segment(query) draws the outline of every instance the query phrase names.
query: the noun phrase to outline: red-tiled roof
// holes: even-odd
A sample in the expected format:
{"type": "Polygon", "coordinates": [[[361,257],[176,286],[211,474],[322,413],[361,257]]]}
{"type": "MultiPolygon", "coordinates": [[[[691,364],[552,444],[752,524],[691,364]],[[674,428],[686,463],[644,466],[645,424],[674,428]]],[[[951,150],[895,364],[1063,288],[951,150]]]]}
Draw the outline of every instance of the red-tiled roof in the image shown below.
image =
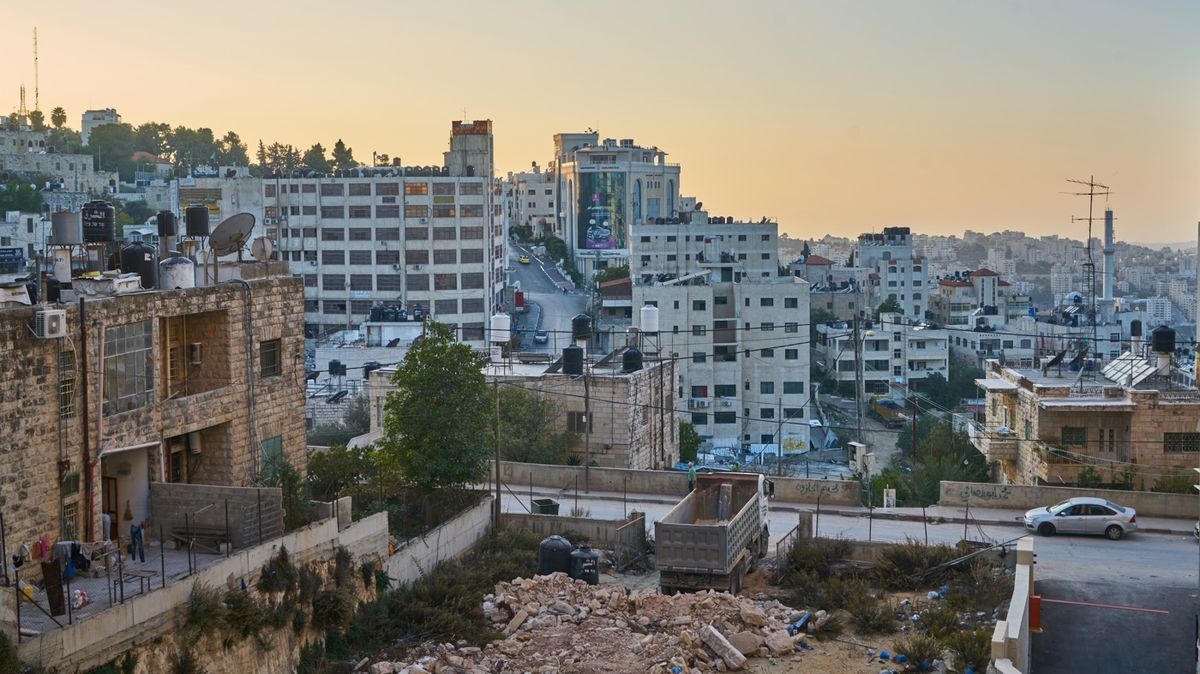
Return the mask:
{"type": "Polygon", "coordinates": [[[815,254],[810,254],[805,260],[804,264],[810,266],[831,266],[835,263],[833,261],[815,254]]]}
{"type": "Polygon", "coordinates": [[[980,269],[972,273],[972,276],[1000,276],[1000,274],[996,272],[986,268],[980,268],[980,269]]]}
{"type": "Polygon", "coordinates": [[[1008,282],[1003,280],[999,280],[998,282],[998,286],[1004,287],[1009,286],[1013,285],[1012,284],[1008,282]]]}
{"type": "Polygon", "coordinates": [[[950,287],[972,287],[972,284],[968,281],[962,281],[951,279],[939,279],[938,284],[939,286],[950,287]]]}

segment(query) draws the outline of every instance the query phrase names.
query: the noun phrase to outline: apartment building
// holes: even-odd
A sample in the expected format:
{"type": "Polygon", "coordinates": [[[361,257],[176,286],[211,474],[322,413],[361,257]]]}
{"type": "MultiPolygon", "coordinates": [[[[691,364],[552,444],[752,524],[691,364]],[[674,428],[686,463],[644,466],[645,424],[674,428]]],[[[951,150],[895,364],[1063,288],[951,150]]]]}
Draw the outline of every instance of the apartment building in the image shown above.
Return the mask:
{"type": "Polygon", "coordinates": [[[866,233],[859,236],[856,252],[857,266],[868,268],[877,275],[877,296],[879,303],[889,299],[895,299],[904,310],[904,316],[913,321],[924,320],[929,298],[926,286],[927,272],[923,258],[914,255],[911,231],[909,227],[886,227],[879,233],[866,233]]]}
{"type": "Polygon", "coordinates": [[[996,480],[1011,484],[1076,484],[1081,470],[1090,465],[1105,483],[1118,483],[1131,479],[1136,489],[1150,489],[1163,474],[1193,474],[1200,445],[1195,419],[1200,418],[1200,393],[1193,388],[1181,389],[1170,383],[1155,363],[1131,355],[1127,362],[1107,365],[1102,375],[1079,382],[1078,373],[1052,367],[1045,369],[1006,367],[996,360],[988,361],[984,379],[976,380],[986,395],[985,423],[969,427],[974,446],[996,466],[996,480]],[[1139,377],[1152,375],[1130,385],[1132,375],[1139,377]]]}
{"type": "Polygon", "coordinates": [[[87,110],[82,114],[80,135],[82,144],[86,146],[88,144],[91,132],[96,128],[104,125],[121,123],[121,118],[116,109],[110,108],[105,109],[87,110]]]}
{"type": "Polygon", "coordinates": [[[855,333],[852,325],[845,323],[818,325],[814,354],[821,368],[843,388],[855,389],[858,370],[862,373],[863,387],[866,394],[871,395],[904,398],[910,390],[919,392],[925,379],[935,373],[948,379],[950,354],[947,330],[934,329],[922,324],[911,325],[898,314],[883,314],[878,321],[865,321],[860,325],[862,344],[861,360],[855,348],[855,333]]]}
{"type": "Polygon", "coordinates": [[[492,129],[490,121],[453,122],[449,149],[442,166],[351,169],[332,176],[312,174],[277,176],[262,181],[264,222],[278,229],[278,254],[304,282],[306,334],[312,337],[352,328],[368,319],[373,305],[404,307],[411,316],[419,312],[437,321],[458,327],[460,340],[482,346],[486,319],[500,303],[505,258],[502,201],[492,175],[492,129]]]}
{"type": "Polygon", "coordinates": [[[553,169],[541,169],[535,161],[530,171],[514,173],[510,172],[505,178],[502,189],[506,199],[509,216],[508,223],[510,227],[529,227],[535,238],[554,236],[560,235],[555,225],[558,219],[558,211],[555,186],[555,174],[553,169]]]}
{"type": "Polygon", "coordinates": [[[0,456],[10,477],[0,487],[5,509],[5,543],[9,551],[48,535],[52,540],[97,541],[118,533],[127,538],[130,526],[154,517],[150,510],[150,482],[250,487],[266,463],[281,456],[304,472],[306,463],[303,411],[304,358],[301,320],[302,284],[281,265],[254,263],[236,270],[244,281],[184,289],[87,296],[71,303],[0,307],[0,343],[5,345],[7,367],[0,371],[0,417],[5,423],[5,442],[0,443],[0,456]],[[102,515],[108,515],[114,530],[101,532],[102,515]],[[39,338],[31,326],[48,326],[39,338]]]}

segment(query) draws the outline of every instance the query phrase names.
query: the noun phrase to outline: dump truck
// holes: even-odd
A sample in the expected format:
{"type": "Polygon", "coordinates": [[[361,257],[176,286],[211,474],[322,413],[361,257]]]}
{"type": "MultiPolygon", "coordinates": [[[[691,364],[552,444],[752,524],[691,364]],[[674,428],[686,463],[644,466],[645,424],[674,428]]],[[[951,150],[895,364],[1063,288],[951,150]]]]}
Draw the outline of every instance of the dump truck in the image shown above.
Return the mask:
{"type": "Polygon", "coordinates": [[[697,474],[695,488],[655,524],[656,565],[660,573],[660,586],[663,593],[710,589],[738,593],[744,577],[769,551],[768,499],[774,495],[774,484],[759,473],[731,473],[697,474]]]}
{"type": "Polygon", "coordinates": [[[904,412],[902,405],[894,400],[887,398],[875,398],[871,401],[870,414],[882,422],[888,428],[899,428],[904,426],[908,421],[908,417],[904,412]]]}

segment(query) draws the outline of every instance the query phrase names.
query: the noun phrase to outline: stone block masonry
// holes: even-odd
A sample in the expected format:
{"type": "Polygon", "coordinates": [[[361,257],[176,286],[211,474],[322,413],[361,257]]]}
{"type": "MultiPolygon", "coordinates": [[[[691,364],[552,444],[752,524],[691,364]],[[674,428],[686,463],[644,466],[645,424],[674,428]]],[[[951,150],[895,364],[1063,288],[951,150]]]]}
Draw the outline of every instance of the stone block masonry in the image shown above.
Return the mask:
{"type": "Polygon", "coordinates": [[[186,531],[185,527],[189,520],[192,527],[225,530],[227,524],[233,549],[240,549],[279,537],[283,532],[282,492],[277,488],[230,487],[219,486],[164,483],[151,484],[151,534],[157,536],[161,526],[166,540],[171,540],[173,533],[186,531]],[[228,505],[228,520],[226,520],[226,505],[228,505]]]}

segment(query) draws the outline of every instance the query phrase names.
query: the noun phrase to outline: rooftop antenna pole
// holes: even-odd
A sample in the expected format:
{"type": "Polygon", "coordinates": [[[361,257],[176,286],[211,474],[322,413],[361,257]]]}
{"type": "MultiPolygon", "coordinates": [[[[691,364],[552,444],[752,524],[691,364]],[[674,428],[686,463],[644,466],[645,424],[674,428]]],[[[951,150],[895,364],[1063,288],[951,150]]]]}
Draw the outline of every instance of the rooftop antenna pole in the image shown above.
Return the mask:
{"type": "Polygon", "coordinates": [[[38,52],[37,27],[34,27],[33,32],[33,49],[35,72],[35,105],[34,110],[40,110],[39,103],[39,75],[38,52]]]}
{"type": "MultiPolygon", "coordinates": [[[[1087,218],[1072,216],[1072,223],[1086,221],[1088,225],[1086,244],[1087,256],[1087,261],[1084,265],[1086,286],[1089,296],[1089,308],[1091,317],[1093,341],[1092,348],[1096,350],[1098,339],[1098,317],[1096,297],[1095,276],[1095,265],[1092,250],[1092,224],[1095,219],[1093,213],[1094,197],[1099,196],[1106,196],[1110,194],[1108,185],[1096,183],[1092,174],[1087,180],[1067,179],[1067,182],[1084,186],[1089,189],[1085,192],[1067,192],[1070,196],[1088,196],[1088,213],[1087,218]]],[[[1081,374],[1086,366],[1086,362],[1080,362],[1081,374]]]]}

